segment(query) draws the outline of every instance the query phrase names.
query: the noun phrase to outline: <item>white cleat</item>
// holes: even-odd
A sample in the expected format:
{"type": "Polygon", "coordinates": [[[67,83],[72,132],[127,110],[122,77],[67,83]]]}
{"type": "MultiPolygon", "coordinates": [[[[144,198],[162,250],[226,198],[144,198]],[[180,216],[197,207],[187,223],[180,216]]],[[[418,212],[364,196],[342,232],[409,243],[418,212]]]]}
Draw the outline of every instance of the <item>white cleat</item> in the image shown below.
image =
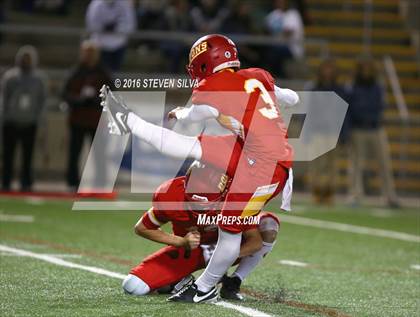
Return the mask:
{"type": "Polygon", "coordinates": [[[124,135],[130,133],[130,130],[127,124],[128,115],[131,111],[125,104],[121,98],[117,99],[113,93],[107,85],[103,85],[100,91],[99,96],[102,100],[100,104],[103,108],[103,111],[107,112],[109,121],[108,126],[110,134],[120,135],[124,135]]]}

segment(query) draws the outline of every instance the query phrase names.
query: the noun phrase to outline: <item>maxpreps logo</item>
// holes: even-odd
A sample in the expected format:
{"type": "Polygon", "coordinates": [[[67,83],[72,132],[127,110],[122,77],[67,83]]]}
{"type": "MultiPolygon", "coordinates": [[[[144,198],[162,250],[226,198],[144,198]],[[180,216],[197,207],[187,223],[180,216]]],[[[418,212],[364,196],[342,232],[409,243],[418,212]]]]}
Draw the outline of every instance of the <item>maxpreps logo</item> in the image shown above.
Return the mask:
{"type": "Polygon", "coordinates": [[[234,224],[239,225],[258,225],[260,222],[260,215],[243,217],[239,216],[225,216],[220,213],[216,215],[210,215],[203,213],[198,215],[197,225],[206,226],[217,226],[221,224],[224,225],[230,225],[234,224]]]}
{"type": "Polygon", "coordinates": [[[199,55],[206,51],[207,51],[208,46],[206,41],[205,41],[203,42],[202,42],[193,47],[190,52],[189,61],[190,63],[199,55]]]}

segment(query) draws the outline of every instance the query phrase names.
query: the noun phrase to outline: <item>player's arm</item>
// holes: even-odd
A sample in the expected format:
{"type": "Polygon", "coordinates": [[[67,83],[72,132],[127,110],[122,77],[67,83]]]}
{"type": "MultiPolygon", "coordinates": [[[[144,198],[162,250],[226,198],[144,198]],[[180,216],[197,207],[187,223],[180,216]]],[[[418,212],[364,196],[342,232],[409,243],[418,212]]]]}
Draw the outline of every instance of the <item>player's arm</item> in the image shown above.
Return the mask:
{"type": "Polygon", "coordinates": [[[168,119],[186,120],[196,122],[211,119],[216,119],[219,115],[219,111],[215,108],[209,105],[204,104],[196,105],[194,104],[190,107],[178,107],[174,109],[168,113],[168,119]]]}
{"type": "Polygon", "coordinates": [[[242,236],[245,241],[241,246],[240,251],[239,258],[244,257],[253,254],[261,249],[263,245],[263,241],[261,236],[260,233],[257,228],[255,228],[243,232],[243,236],[242,236]]]}
{"type": "Polygon", "coordinates": [[[160,243],[177,247],[184,247],[188,249],[193,249],[199,246],[200,240],[200,234],[197,232],[189,232],[186,236],[182,237],[171,234],[166,232],[162,230],[157,226],[151,226],[146,223],[148,222],[143,220],[145,216],[139,220],[135,226],[135,233],[140,236],[149,240],[160,243]]]}
{"type": "Polygon", "coordinates": [[[282,88],[277,87],[279,86],[274,86],[274,91],[277,102],[279,104],[286,107],[291,107],[295,105],[299,102],[299,98],[298,94],[294,91],[290,89],[282,88]]]}
{"type": "Polygon", "coordinates": [[[219,110],[213,105],[213,98],[212,98],[214,90],[211,85],[207,80],[201,82],[198,87],[193,90],[192,95],[191,101],[192,103],[191,107],[178,107],[168,113],[168,119],[187,120],[195,122],[218,118],[219,114],[219,110]]]}
{"type": "Polygon", "coordinates": [[[200,105],[193,105],[187,108],[183,107],[178,107],[168,113],[168,119],[187,120],[192,122],[196,122],[211,119],[215,119],[225,128],[242,137],[244,136],[243,127],[241,123],[232,117],[224,115],[217,110],[216,108],[209,105],[202,104],[200,105]]]}

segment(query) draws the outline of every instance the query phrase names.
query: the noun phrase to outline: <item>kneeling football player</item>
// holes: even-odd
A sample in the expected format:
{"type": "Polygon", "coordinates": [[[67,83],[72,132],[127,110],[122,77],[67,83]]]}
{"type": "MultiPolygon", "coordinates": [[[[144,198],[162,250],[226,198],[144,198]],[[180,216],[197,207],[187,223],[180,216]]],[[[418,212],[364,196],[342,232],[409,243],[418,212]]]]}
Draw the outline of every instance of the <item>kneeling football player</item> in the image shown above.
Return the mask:
{"type": "MultiPolygon", "coordinates": [[[[214,136],[205,134],[193,136],[182,135],[175,132],[147,122],[130,110],[121,98],[117,98],[105,85],[101,90],[102,104],[108,115],[111,133],[122,135],[130,133],[152,146],[162,153],[179,159],[192,158],[225,170],[234,180],[224,199],[224,204],[220,210],[222,216],[240,218],[257,215],[272,198],[283,192],[283,209],[289,210],[292,188],[292,174],[293,148],[288,142],[286,121],[283,117],[278,106],[293,106],[299,102],[299,97],[296,92],[276,86],[274,78],[268,71],[260,68],[241,69],[236,45],[231,39],[219,34],[209,34],[199,39],[193,44],[189,55],[188,74],[199,83],[192,91],[192,107],[171,111],[169,117],[179,120],[198,121],[215,120],[230,133],[214,136]]],[[[211,259],[200,277],[186,289],[170,297],[170,301],[196,303],[209,301],[217,297],[216,284],[239,256],[243,230],[238,224],[219,224],[218,242],[211,259]]]]}
{"type": "MultiPolygon", "coordinates": [[[[217,212],[229,185],[229,179],[225,174],[195,162],[185,177],[179,177],[165,182],[157,190],[153,198],[153,206],[138,222],[135,227],[136,234],[153,241],[169,245],[148,256],[137,266],[133,268],[123,282],[123,288],[126,293],[134,295],[145,295],[154,290],[172,290],[179,291],[183,285],[194,282],[191,273],[206,267],[218,240],[217,212]],[[159,228],[169,221],[172,225],[173,234],[167,233],[159,228]]],[[[271,212],[262,212],[259,216],[259,224],[243,224],[243,239],[240,250],[239,259],[234,263],[238,265],[231,277],[225,275],[222,279],[221,297],[234,300],[241,300],[240,285],[266,254],[270,252],[274,244],[279,228],[279,219],[271,212]]]]}

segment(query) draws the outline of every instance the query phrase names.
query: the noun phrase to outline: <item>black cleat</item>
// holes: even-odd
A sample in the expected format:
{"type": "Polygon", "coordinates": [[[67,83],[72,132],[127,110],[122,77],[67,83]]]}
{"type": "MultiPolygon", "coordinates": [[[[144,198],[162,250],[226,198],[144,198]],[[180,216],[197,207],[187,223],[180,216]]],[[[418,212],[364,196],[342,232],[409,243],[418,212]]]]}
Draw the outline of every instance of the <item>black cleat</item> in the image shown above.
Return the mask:
{"type": "Polygon", "coordinates": [[[196,283],[192,283],[186,285],[177,293],[168,298],[168,301],[178,302],[191,303],[209,303],[217,301],[218,298],[217,287],[213,287],[210,291],[206,292],[202,292],[198,290],[196,283]]]}
{"type": "Polygon", "coordinates": [[[232,300],[242,301],[244,299],[243,295],[240,294],[241,279],[237,276],[229,277],[225,274],[222,279],[222,286],[220,291],[220,295],[223,299],[232,300]]]}
{"type": "Polygon", "coordinates": [[[174,286],[172,292],[172,294],[175,294],[182,290],[185,286],[192,284],[196,281],[195,280],[194,276],[190,274],[182,279],[177,283],[174,286]]]}
{"type": "Polygon", "coordinates": [[[108,86],[103,85],[100,91],[101,105],[108,114],[109,121],[108,126],[110,130],[110,134],[122,135],[130,133],[130,130],[127,124],[128,115],[131,111],[124,103],[122,99],[117,99],[108,86]]]}
{"type": "Polygon", "coordinates": [[[156,290],[160,294],[174,294],[179,292],[185,285],[193,283],[195,280],[194,276],[190,274],[188,275],[179,281],[170,285],[164,286],[156,290]]]}

